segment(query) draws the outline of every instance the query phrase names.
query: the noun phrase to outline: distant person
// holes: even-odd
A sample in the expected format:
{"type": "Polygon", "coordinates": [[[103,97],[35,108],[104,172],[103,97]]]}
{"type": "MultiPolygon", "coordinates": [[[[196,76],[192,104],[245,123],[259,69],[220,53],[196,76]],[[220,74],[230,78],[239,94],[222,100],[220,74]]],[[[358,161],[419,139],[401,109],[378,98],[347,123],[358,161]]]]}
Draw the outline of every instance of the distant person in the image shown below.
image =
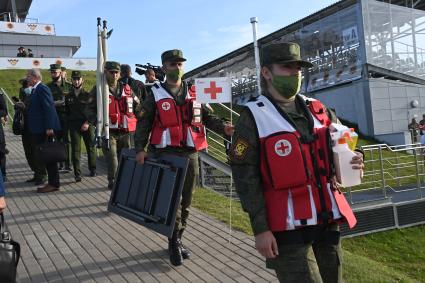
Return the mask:
{"type": "Polygon", "coordinates": [[[28,52],[27,57],[34,57],[34,54],[33,54],[31,49],[28,49],[28,52]]]}
{"type": "Polygon", "coordinates": [[[27,113],[30,101],[31,95],[32,87],[28,85],[28,81],[24,78],[19,81],[21,83],[21,87],[19,91],[19,101],[15,102],[15,107],[22,111],[23,115],[23,129],[21,137],[22,137],[22,142],[26,159],[28,164],[30,168],[34,173],[33,177],[25,181],[28,182],[35,182],[35,185],[40,185],[44,183],[43,179],[45,179],[45,175],[38,176],[35,168],[34,158],[35,148],[31,142],[31,133],[29,129],[28,123],[28,115],[27,113]]]}
{"type": "Polygon", "coordinates": [[[147,69],[145,73],[146,83],[154,83],[159,81],[156,77],[156,75],[153,69],[147,69]]]}
{"type": "Polygon", "coordinates": [[[2,213],[6,207],[5,192],[4,182],[1,176],[0,177],[0,213],[2,213]]]}
{"type": "Polygon", "coordinates": [[[68,94],[72,87],[72,85],[64,80],[61,75],[62,71],[60,64],[50,64],[50,72],[52,81],[47,84],[50,89],[55,103],[56,111],[58,115],[60,122],[63,135],[58,139],[65,144],[67,153],[67,158],[65,164],[61,163],[59,165],[59,170],[65,172],[71,172],[70,163],[70,154],[69,131],[67,125],[67,121],[65,105],[65,98],[68,94]]]}
{"type": "MultiPolygon", "coordinates": [[[[32,86],[33,90],[31,96],[31,101],[28,108],[28,115],[29,129],[31,133],[32,143],[37,146],[43,143],[48,139],[53,137],[58,134],[61,129],[59,120],[56,111],[52,94],[49,88],[41,82],[42,80],[42,76],[39,69],[30,69],[27,73],[28,86],[32,86]]],[[[52,192],[58,190],[60,186],[59,172],[58,167],[56,162],[47,164],[44,164],[36,154],[37,170],[45,170],[44,165],[47,169],[48,179],[48,184],[42,187],[37,188],[37,193],[43,193],[52,192]]],[[[42,172],[37,175],[43,175],[42,172]]]]}
{"type": "Polygon", "coordinates": [[[68,119],[68,125],[70,130],[71,146],[71,153],[74,171],[75,181],[80,183],[81,179],[80,159],[81,155],[81,137],[82,137],[86,148],[88,159],[88,165],[91,177],[96,176],[96,159],[95,136],[96,114],[97,116],[96,105],[96,96],[93,94],[86,91],[83,87],[83,79],[80,71],[72,71],[71,75],[72,81],[72,89],[65,99],[66,112],[68,119]]]}
{"type": "MultiPolygon", "coordinates": [[[[106,61],[104,67],[105,77],[108,85],[109,105],[109,122],[110,138],[109,140],[110,150],[103,148],[103,153],[106,158],[108,170],[108,189],[112,190],[114,185],[116,172],[118,167],[118,161],[120,157],[121,150],[124,148],[130,148],[130,135],[135,129],[135,124],[137,121],[134,115],[136,115],[135,109],[138,109],[139,104],[136,100],[136,96],[130,87],[122,82],[119,83],[120,73],[120,63],[113,61],[106,61]],[[123,117],[126,116],[126,120],[122,119],[118,119],[115,117],[123,117]]],[[[96,87],[93,87],[91,92],[95,97],[96,93],[96,87]]]]}
{"type": "Polygon", "coordinates": [[[419,123],[417,122],[415,117],[413,117],[411,122],[408,126],[409,131],[411,132],[412,142],[413,143],[417,143],[418,141],[418,139],[420,127],[419,123]]]}
{"type": "MultiPolygon", "coordinates": [[[[120,67],[120,77],[118,81],[120,85],[124,86],[126,85],[130,86],[130,87],[133,92],[135,96],[134,98],[139,107],[141,106],[140,102],[145,99],[146,94],[145,85],[140,81],[135,79],[130,75],[132,75],[131,68],[128,64],[121,64],[120,67]]],[[[129,133],[130,139],[130,147],[134,149],[134,132],[130,132],[132,133],[129,133]]],[[[138,112],[140,110],[138,109],[133,109],[138,112]]]]}
{"type": "Polygon", "coordinates": [[[66,67],[62,66],[61,67],[61,77],[66,83],[67,81],[67,71],[66,67]]]}
{"type": "Polygon", "coordinates": [[[424,135],[425,127],[425,114],[423,114],[423,118],[424,119],[420,120],[419,124],[420,128],[420,135],[424,135]]]}
{"type": "MultiPolygon", "coordinates": [[[[4,127],[3,123],[4,122],[0,123],[0,167],[4,182],[5,181],[6,183],[6,153],[7,155],[6,142],[4,132],[4,127]]],[[[4,95],[1,91],[0,94],[0,116],[2,120],[3,121],[7,121],[8,112],[7,107],[6,101],[5,100],[4,95]]]]}
{"type": "Polygon", "coordinates": [[[17,57],[27,57],[27,54],[24,47],[20,46],[18,49],[17,57]]]}
{"type": "Polygon", "coordinates": [[[133,78],[132,75],[131,67],[127,64],[121,64],[120,69],[120,76],[119,83],[126,84],[130,86],[132,90],[139,100],[143,100],[146,92],[144,84],[140,81],[133,78]]]}

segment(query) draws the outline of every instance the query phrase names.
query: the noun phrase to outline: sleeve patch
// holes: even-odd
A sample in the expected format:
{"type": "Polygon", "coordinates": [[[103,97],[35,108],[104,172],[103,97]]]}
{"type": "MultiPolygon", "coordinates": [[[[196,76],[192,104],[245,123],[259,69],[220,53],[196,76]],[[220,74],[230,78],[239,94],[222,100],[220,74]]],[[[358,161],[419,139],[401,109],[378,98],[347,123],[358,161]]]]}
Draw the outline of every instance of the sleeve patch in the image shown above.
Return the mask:
{"type": "Polygon", "coordinates": [[[232,154],[234,158],[239,159],[244,159],[248,151],[249,147],[249,143],[244,139],[240,137],[238,137],[232,148],[232,154]]]}

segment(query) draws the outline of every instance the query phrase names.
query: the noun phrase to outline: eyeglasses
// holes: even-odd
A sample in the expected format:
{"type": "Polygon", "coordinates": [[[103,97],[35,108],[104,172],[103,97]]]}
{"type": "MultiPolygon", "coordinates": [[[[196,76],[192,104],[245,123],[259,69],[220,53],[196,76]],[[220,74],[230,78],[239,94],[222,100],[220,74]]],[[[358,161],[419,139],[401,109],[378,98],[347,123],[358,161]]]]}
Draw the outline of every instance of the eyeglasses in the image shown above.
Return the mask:
{"type": "Polygon", "coordinates": [[[80,77],[72,77],[73,82],[74,81],[77,81],[83,79],[80,77]]]}

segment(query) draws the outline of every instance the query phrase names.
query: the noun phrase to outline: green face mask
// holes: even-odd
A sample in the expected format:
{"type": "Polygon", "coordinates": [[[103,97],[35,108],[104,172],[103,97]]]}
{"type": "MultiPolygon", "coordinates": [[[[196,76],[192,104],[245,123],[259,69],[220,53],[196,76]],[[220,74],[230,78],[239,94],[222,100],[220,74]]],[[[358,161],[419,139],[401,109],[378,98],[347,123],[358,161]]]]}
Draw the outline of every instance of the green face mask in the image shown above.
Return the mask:
{"type": "Polygon", "coordinates": [[[297,94],[300,90],[301,84],[301,75],[299,74],[295,74],[297,75],[287,76],[273,75],[272,82],[273,87],[279,92],[279,94],[286,98],[290,98],[297,94]]]}
{"type": "Polygon", "coordinates": [[[184,70],[180,69],[174,69],[176,70],[171,70],[166,73],[166,76],[170,79],[174,81],[177,81],[182,78],[184,74],[184,70]]]}

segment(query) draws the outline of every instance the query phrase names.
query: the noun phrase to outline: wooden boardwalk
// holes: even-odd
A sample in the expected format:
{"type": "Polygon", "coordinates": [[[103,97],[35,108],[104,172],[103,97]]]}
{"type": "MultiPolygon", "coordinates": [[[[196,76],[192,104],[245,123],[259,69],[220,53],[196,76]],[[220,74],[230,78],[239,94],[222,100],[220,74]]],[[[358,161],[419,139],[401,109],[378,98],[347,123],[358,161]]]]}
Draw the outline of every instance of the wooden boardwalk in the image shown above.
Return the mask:
{"type": "Polygon", "coordinates": [[[265,268],[265,264],[253,247],[254,242],[252,237],[240,232],[233,232],[229,243],[229,227],[192,208],[188,229],[184,236],[184,242],[192,252],[191,260],[185,260],[183,266],[175,267],[169,263],[167,249],[167,239],[139,225],[107,212],[106,208],[110,193],[107,189],[106,170],[104,162],[98,162],[98,176],[93,178],[85,177],[88,173],[85,159],[82,167],[83,181],[79,183],[74,182],[73,173],[61,174],[62,187],[58,192],[43,194],[36,193],[36,187],[24,182],[33,176],[25,159],[20,137],[6,132],[7,147],[10,152],[7,158],[7,208],[5,216],[13,238],[21,244],[22,256],[18,268],[19,282],[198,282],[277,282],[273,272],[265,268]]]}

